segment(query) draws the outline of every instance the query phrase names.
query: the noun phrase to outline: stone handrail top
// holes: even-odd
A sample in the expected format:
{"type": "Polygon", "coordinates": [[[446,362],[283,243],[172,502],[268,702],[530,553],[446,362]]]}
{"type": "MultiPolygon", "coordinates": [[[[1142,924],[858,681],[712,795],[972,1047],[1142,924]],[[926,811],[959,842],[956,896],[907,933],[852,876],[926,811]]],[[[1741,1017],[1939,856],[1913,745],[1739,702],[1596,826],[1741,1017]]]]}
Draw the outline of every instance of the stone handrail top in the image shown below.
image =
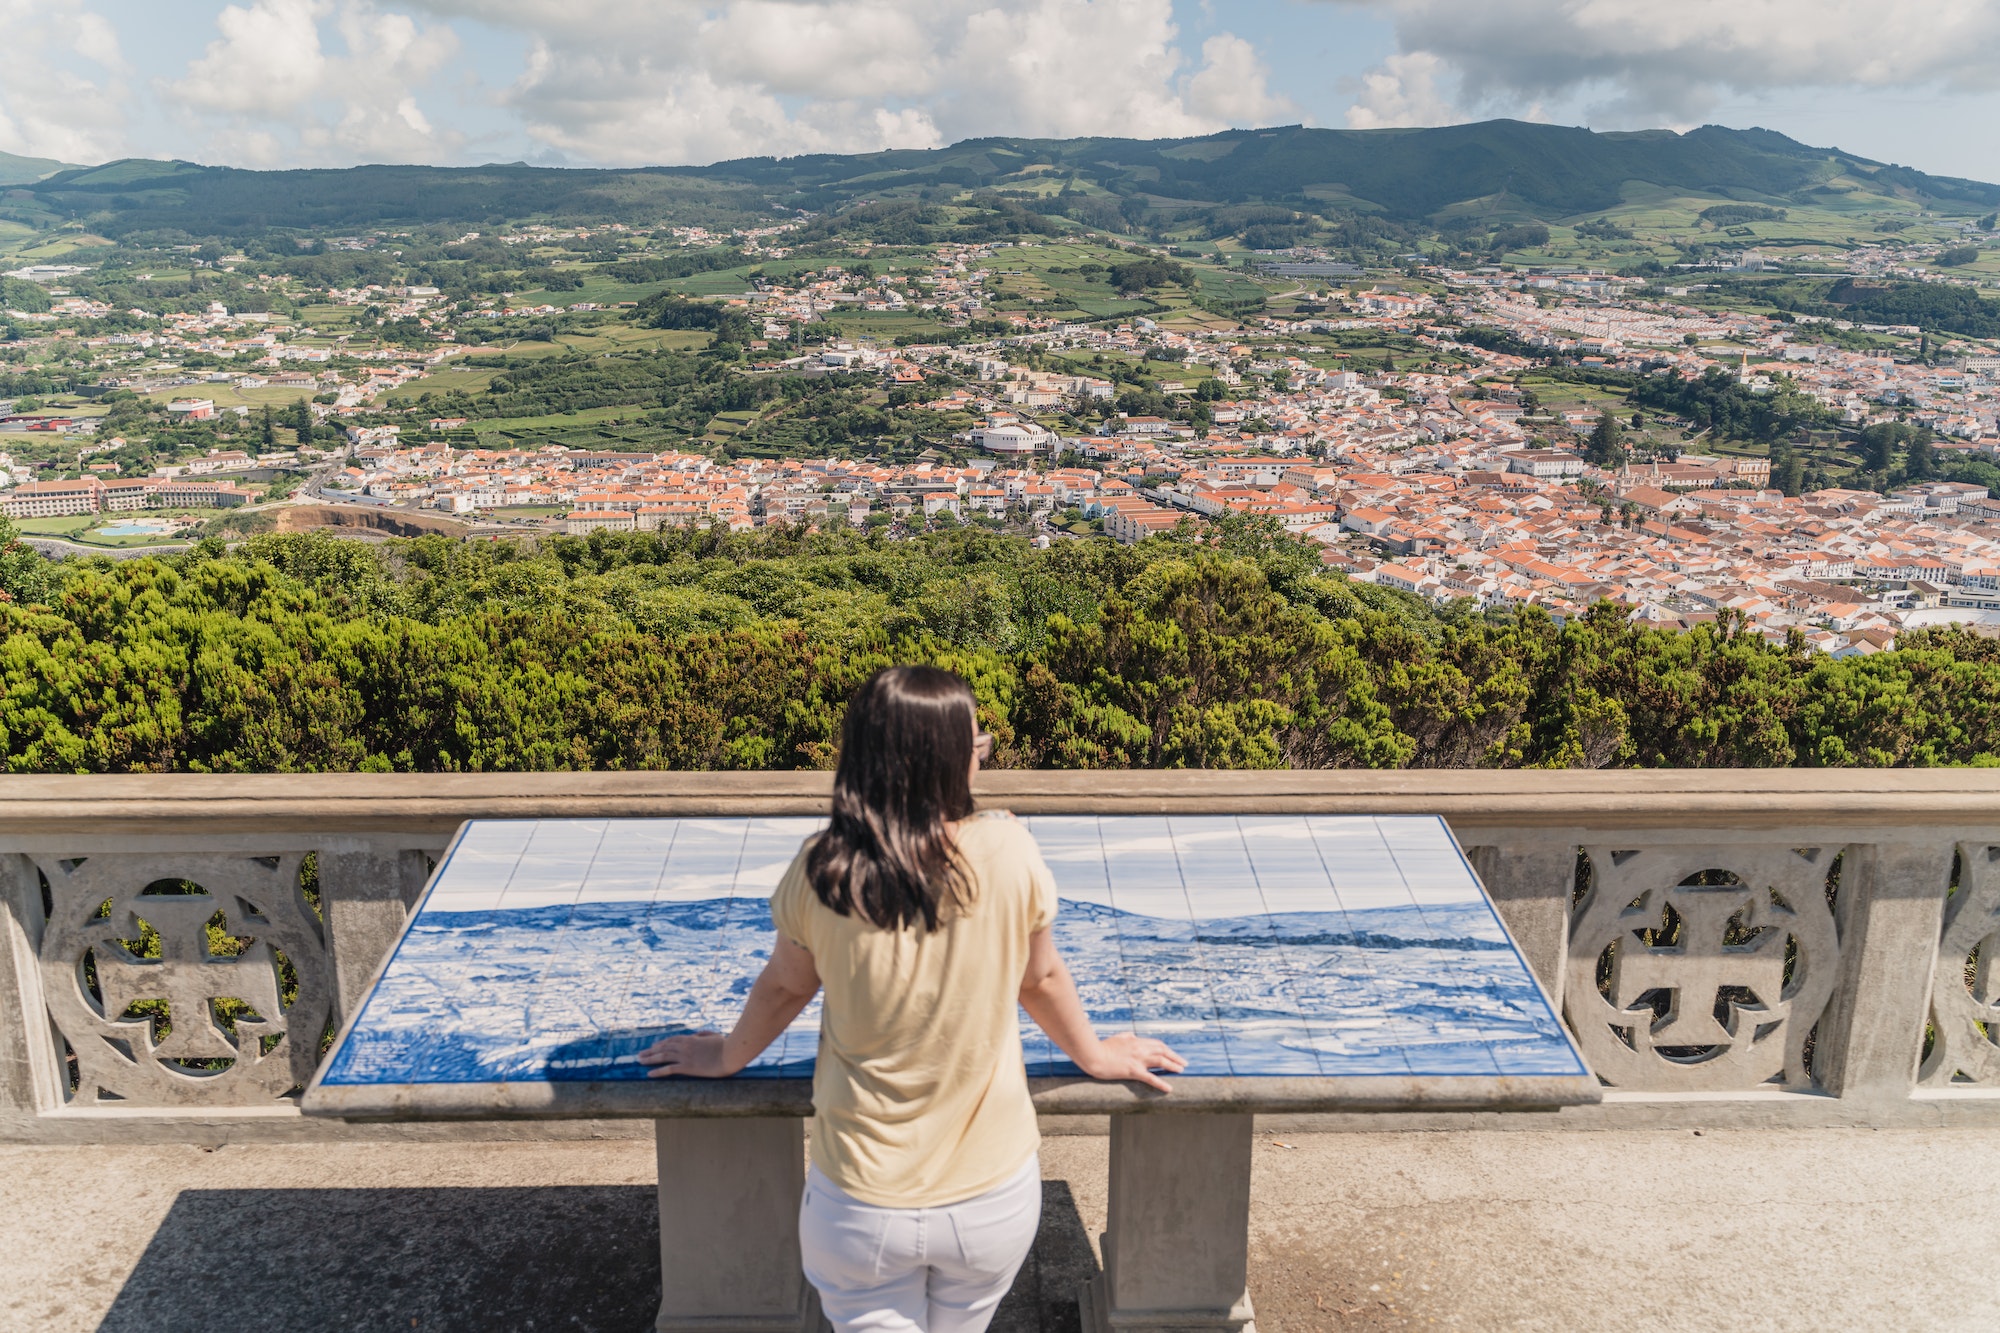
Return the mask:
{"type": "MultiPolygon", "coordinates": [[[[1047,1115],[1154,1113],[1506,1110],[1554,1112],[1564,1107],[1596,1104],[1603,1097],[1597,1079],[1586,1076],[1174,1077],[1172,1094],[1160,1094],[1135,1084],[1098,1082],[1076,1077],[1028,1079],[1036,1110],[1047,1115]]],[[[455,1120],[609,1118],[726,1118],[812,1114],[810,1079],[735,1078],[720,1080],[690,1079],[394,1085],[334,1085],[315,1080],[302,1101],[305,1114],[356,1120],[455,1120]]]]}
{"type": "MultiPolygon", "coordinates": [[[[1458,828],[1554,829],[1611,822],[1633,827],[1770,828],[1811,822],[1938,826],[2000,821],[2000,770],[1961,769],[1815,770],[996,770],[981,774],[974,790],[982,803],[1026,813],[1311,813],[1443,815],[1458,828]]],[[[825,772],[691,772],[683,771],[448,774],[70,775],[0,777],[0,834],[60,835],[117,827],[128,833],[187,832],[195,819],[204,833],[250,830],[296,820],[321,830],[447,834],[466,818],[817,814],[826,808],[832,776],[825,772]]]]}

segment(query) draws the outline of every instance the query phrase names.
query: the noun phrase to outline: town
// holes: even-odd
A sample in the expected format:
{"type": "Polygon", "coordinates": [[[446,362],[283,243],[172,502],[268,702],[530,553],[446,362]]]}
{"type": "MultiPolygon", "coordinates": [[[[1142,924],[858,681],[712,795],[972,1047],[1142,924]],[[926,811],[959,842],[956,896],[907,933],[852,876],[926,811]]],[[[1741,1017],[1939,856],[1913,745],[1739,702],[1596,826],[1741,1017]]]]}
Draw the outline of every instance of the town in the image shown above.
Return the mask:
{"type": "MultiPolygon", "coordinates": [[[[943,310],[962,319],[979,315],[1013,247],[941,247],[934,266],[906,283],[855,277],[830,264],[799,285],[766,282],[716,303],[756,319],[751,375],[829,376],[890,389],[951,385],[920,405],[969,423],[922,460],[717,458],[713,452],[464,444],[464,419],[381,420],[384,395],[424,380],[465,349],[363,351],[351,370],[312,370],[340,353],[221,306],[163,320],[158,331],[83,339],[92,351],[131,360],[205,352],[231,365],[194,382],[313,391],[313,418],[343,428],[323,449],[211,450],[133,477],[89,461],[76,479],[42,480],[15,464],[0,510],[16,520],[152,509],[238,508],[259,498],[225,474],[320,463],[319,497],[473,519],[528,513],[513,524],[574,534],[679,525],[854,524],[900,533],[942,521],[1017,525],[1042,544],[1098,533],[1125,543],[1231,514],[1265,517],[1321,547],[1322,562],[1356,580],[1489,609],[1536,603],[1560,617],[1608,599],[1647,623],[1687,626],[1733,612],[1774,638],[1795,632],[1829,653],[1878,651],[1905,626],[2000,618],[2000,503],[1974,482],[1918,480],[1893,490],[1774,488],[1770,455],[1709,454],[1679,440],[1642,458],[1586,458],[1608,407],[1540,410],[1527,380],[1545,355],[1583,367],[1692,381],[1719,374],[1754,396],[1785,386],[1849,428],[1888,420],[1930,432],[1930,471],[2000,452],[2000,352],[1967,339],[1930,361],[1841,345],[1850,324],[1719,311],[1641,295],[1645,282],[1602,273],[1434,270],[1419,284],[1348,284],[1313,315],[1180,330],[1149,318],[1083,324],[1012,312],[1003,334],[978,342],[896,345],[838,339],[794,353],[787,340],[847,308],[943,310]],[[1111,411],[1118,385],[1086,368],[1097,363],[1177,366],[1158,393],[1203,408],[1192,420],[1111,411]],[[1326,333],[1413,339],[1428,369],[1327,359],[1326,333]],[[1495,330],[1510,352],[1483,348],[1466,330],[1495,330]]],[[[10,410],[0,430],[78,432],[84,458],[126,443],[92,436],[91,416],[10,410]]],[[[332,300],[443,321],[434,290],[333,291],[332,300]]],[[[173,395],[166,411],[189,421],[214,418],[216,403],[195,391],[173,395]]],[[[105,312],[60,298],[39,322],[105,312]]],[[[109,387],[158,387],[142,371],[109,377],[109,387]]],[[[492,303],[472,316],[548,315],[492,303]]],[[[1914,327],[1876,327],[1878,341],[1915,336],[1914,327]]]]}

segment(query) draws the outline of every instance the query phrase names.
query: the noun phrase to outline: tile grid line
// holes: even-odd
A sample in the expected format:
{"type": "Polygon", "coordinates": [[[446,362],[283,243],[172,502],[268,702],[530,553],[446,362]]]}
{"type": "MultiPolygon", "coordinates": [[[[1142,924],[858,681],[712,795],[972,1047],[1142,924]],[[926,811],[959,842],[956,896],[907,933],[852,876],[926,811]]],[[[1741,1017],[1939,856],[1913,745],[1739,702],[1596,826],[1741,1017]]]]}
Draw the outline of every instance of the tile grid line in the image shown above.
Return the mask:
{"type": "MultiPolygon", "coordinates": [[[[1320,1053],[1312,1022],[1308,1019],[1298,987],[1298,964],[1291,951],[1282,941],[1246,830],[1241,815],[1233,818],[1243,850],[1245,862],[1263,908],[1264,923],[1285,966],[1287,988],[1289,992],[1295,1017],[1308,1041],[1315,1068],[1324,1074],[1324,1068],[1320,1061],[1320,1053]]],[[[1330,893],[1332,887],[1330,880],[1327,886],[1330,893]]]]}
{"type": "MultiPolygon", "coordinates": [[[[1309,816],[1304,820],[1308,835],[1347,928],[1348,939],[1358,941],[1359,932],[1339,891],[1339,884],[1326,853],[1313,818],[1309,816]]],[[[1407,1046],[1399,1042],[1395,1048],[1406,1073],[1414,1074],[1414,1067],[1411,1063],[1407,1046]]],[[[1371,977],[1377,975],[1373,960],[1363,956],[1361,960],[1371,977]]]]}
{"type": "MultiPolygon", "coordinates": [[[[1379,838],[1422,921],[1434,940],[1446,939],[1441,926],[1434,921],[1414,887],[1395,844],[1383,826],[1382,817],[1372,817],[1379,838]]],[[[1449,968],[1468,989],[1483,992],[1498,1000],[1489,978],[1482,982],[1477,977],[1467,977],[1463,960],[1453,959],[1449,968]]],[[[1490,1033],[1482,1027],[1478,1043],[1480,1051],[1496,1075],[1503,1074],[1493,1048],[1490,1033]]],[[[1436,819],[1437,824],[1442,825],[1442,819],[1436,819]]]]}
{"type": "Polygon", "coordinates": [[[547,984],[552,966],[556,961],[561,941],[575,925],[584,889],[589,883],[590,873],[602,851],[610,830],[610,821],[606,820],[600,829],[597,840],[584,864],[562,924],[555,933],[556,947],[551,949],[528,999],[530,1017],[542,1010],[548,990],[547,984]]]}
{"type": "Polygon", "coordinates": [[[1182,897],[1186,907],[1194,951],[1208,998],[1209,1016],[1206,1026],[1219,1038],[1225,1061],[1232,1076],[1236,1075],[1233,1045],[1222,1021],[1220,1001],[1217,994],[1213,971],[1207,961],[1208,956],[1181,855],[1181,848],[1172,817],[1164,819],[1169,844],[1173,851],[1176,875],[1181,885],[1182,897]]]}

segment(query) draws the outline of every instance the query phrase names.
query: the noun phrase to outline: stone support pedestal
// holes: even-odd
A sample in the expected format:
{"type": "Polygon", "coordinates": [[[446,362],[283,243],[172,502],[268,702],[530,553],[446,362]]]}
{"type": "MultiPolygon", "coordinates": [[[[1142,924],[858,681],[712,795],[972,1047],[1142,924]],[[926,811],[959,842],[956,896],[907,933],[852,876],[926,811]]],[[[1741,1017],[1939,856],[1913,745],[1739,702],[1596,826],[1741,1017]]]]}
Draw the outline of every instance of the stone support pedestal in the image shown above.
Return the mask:
{"type": "Polygon", "coordinates": [[[1253,1141],[1251,1114],[1161,1113],[1114,1115],[1111,1126],[1108,1228],[1102,1239],[1104,1273],[1087,1285],[1081,1300],[1085,1333],[1255,1333],[1247,1284],[1248,1221],[1253,1141]]]}
{"type": "Polygon", "coordinates": [[[809,1333],[819,1327],[818,1307],[802,1274],[797,1217],[804,1186],[803,1120],[787,1117],[663,1119],[656,1121],[663,1299],[656,1323],[658,1333],[809,1333]]]}
{"type": "Polygon", "coordinates": [[[423,889],[428,872],[423,850],[322,850],[317,858],[322,907],[335,979],[336,1016],[341,1023],[352,1017],[378,970],[399,937],[411,907],[423,889]]]}

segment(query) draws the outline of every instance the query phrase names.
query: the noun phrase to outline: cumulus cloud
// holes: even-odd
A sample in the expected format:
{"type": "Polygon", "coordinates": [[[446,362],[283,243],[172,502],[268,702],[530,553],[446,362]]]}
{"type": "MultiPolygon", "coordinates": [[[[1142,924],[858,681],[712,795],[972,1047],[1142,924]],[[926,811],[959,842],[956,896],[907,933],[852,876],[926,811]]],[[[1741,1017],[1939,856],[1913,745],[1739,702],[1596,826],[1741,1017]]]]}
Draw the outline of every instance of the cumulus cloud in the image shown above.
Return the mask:
{"type": "Polygon", "coordinates": [[[505,98],[537,140],[575,158],[614,163],[697,162],[737,156],[932,146],[975,135],[1193,135],[1297,114],[1270,91],[1264,67],[1249,44],[1227,34],[1209,38],[1193,63],[1181,47],[1170,0],[657,0],[641,9],[611,0],[412,0],[433,15],[466,17],[517,29],[533,43],[528,67],[505,98]]]}
{"type": "Polygon", "coordinates": [[[1919,7],[1876,0],[1677,0],[1671,4],[1637,4],[1624,0],[1486,0],[1475,6],[1452,0],[1340,0],[1386,14],[1393,21],[1401,53],[1365,76],[1350,124],[1420,123],[1410,117],[1432,117],[1430,124],[1552,99],[1580,98],[1592,107],[1594,124],[1693,124],[1728,95],[1817,88],[1990,90],[2000,86],[2000,4],[1992,0],[1933,0],[1919,7]]]}
{"type": "Polygon", "coordinates": [[[229,5],[216,17],[218,36],[178,79],[162,85],[165,99],[211,131],[210,149],[220,159],[257,165],[438,160],[456,149],[462,136],[434,128],[416,96],[458,51],[457,37],[448,25],[420,26],[409,14],[379,10],[362,0],[255,0],[247,6],[229,5]],[[338,36],[338,49],[329,49],[328,36],[338,36]]]}
{"type": "Polygon", "coordinates": [[[1463,118],[1443,86],[1450,76],[1444,60],[1432,52],[1422,50],[1394,54],[1358,79],[1357,97],[1344,116],[1350,128],[1365,129],[1446,124],[1463,118]]]}
{"type": "Polygon", "coordinates": [[[0,77],[0,151],[79,163],[94,163],[121,154],[126,144],[126,114],[120,78],[128,68],[113,26],[78,0],[0,0],[0,32],[6,33],[8,52],[4,77],[0,77]]]}
{"type": "Polygon", "coordinates": [[[1221,121],[1237,128],[1271,124],[1297,115],[1297,107],[1286,98],[1269,92],[1265,65],[1253,44],[1232,34],[1218,34],[1204,42],[1202,68],[1187,80],[1185,101],[1191,113],[1208,121],[1221,121]]]}

